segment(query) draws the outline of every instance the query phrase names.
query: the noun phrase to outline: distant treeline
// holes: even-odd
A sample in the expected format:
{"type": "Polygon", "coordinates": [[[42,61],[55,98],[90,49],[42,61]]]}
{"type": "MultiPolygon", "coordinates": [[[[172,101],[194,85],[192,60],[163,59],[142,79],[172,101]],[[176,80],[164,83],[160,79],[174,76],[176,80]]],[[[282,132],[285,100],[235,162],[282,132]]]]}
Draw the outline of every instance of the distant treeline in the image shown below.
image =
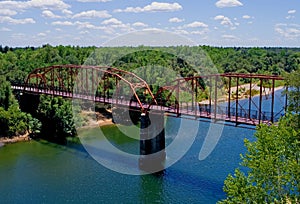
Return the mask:
{"type": "Polygon", "coordinates": [[[184,75],[190,75],[195,72],[190,70],[193,67],[208,69],[214,67],[220,73],[232,72],[247,73],[254,73],[280,75],[299,69],[300,64],[300,48],[266,48],[257,48],[221,47],[199,46],[191,47],[185,46],[152,48],[143,46],[137,47],[120,47],[116,48],[108,47],[103,48],[71,46],[52,46],[47,44],[40,47],[11,48],[6,46],[4,47],[0,45],[0,75],[5,75],[8,81],[20,81],[24,80],[28,73],[36,68],[61,64],[75,64],[80,65],[84,64],[93,65],[108,65],[126,69],[130,69],[151,64],[163,66],[171,66],[184,75]],[[147,50],[151,50],[150,54],[145,54],[147,50]]]}

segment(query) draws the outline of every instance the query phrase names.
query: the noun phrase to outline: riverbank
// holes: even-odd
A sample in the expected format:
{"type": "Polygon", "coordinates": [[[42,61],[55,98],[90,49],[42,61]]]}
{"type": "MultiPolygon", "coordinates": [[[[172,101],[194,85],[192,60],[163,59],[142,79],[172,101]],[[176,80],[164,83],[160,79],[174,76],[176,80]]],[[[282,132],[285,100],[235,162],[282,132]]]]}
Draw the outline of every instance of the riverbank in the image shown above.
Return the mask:
{"type": "MultiPolygon", "coordinates": [[[[238,87],[238,99],[246,99],[250,97],[250,84],[243,84],[238,87]]],[[[256,84],[253,84],[251,88],[252,91],[251,96],[252,97],[259,96],[260,94],[260,86],[256,84]]],[[[272,94],[272,88],[267,88],[263,87],[262,91],[262,95],[264,95],[268,96],[272,94]]],[[[231,90],[231,95],[230,100],[232,101],[236,100],[236,87],[232,87],[231,90]]],[[[228,100],[229,95],[227,94],[222,95],[224,96],[218,97],[218,103],[221,102],[227,102],[228,100]]],[[[200,101],[199,104],[202,105],[208,104],[211,102],[208,100],[202,100],[204,101],[200,101]]],[[[283,86],[279,86],[274,88],[274,92],[275,92],[284,88],[283,86]]],[[[214,104],[214,100],[212,100],[211,103],[214,104]]]]}
{"type": "Polygon", "coordinates": [[[90,111],[84,111],[81,113],[84,118],[86,118],[86,124],[83,126],[78,129],[86,129],[90,128],[99,127],[107,125],[111,125],[114,124],[112,118],[112,112],[106,109],[98,112],[90,111]]]}
{"type": "MultiPolygon", "coordinates": [[[[84,111],[81,113],[86,119],[86,124],[78,129],[86,129],[104,126],[109,125],[113,125],[112,114],[109,110],[105,109],[98,112],[88,111],[84,111]]],[[[20,142],[24,142],[29,141],[31,140],[30,135],[31,134],[27,133],[26,134],[18,136],[10,137],[0,137],[0,148],[6,145],[6,144],[10,144],[20,142]]]]}
{"type": "Polygon", "coordinates": [[[13,143],[20,142],[30,141],[31,139],[28,132],[27,134],[26,132],[26,134],[19,136],[15,136],[10,138],[8,137],[1,137],[0,140],[0,147],[4,146],[5,144],[9,144],[13,143]]]}

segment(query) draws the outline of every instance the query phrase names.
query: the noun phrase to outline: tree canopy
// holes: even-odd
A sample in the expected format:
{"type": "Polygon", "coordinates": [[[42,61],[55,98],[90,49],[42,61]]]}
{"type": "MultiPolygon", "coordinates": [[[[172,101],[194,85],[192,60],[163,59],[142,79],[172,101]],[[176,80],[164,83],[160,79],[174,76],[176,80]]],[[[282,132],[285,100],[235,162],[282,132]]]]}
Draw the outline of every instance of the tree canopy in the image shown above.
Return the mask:
{"type": "Polygon", "coordinates": [[[234,176],[229,175],[225,181],[223,190],[227,193],[227,198],[219,203],[300,203],[300,121],[299,108],[300,100],[299,95],[300,87],[299,78],[300,68],[296,71],[287,76],[286,83],[290,88],[288,93],[289,103],[289,108],[290,113],[280,119],[279,123],[269,126],[265,125],[261,125],[255,134],[256,141],[252,142],[245,140],[245,145],[247,149],[247,153],[242,156],[242,166],[247,167],[248,171],[245,173],[238,168],[235,171],[234,176]]]}

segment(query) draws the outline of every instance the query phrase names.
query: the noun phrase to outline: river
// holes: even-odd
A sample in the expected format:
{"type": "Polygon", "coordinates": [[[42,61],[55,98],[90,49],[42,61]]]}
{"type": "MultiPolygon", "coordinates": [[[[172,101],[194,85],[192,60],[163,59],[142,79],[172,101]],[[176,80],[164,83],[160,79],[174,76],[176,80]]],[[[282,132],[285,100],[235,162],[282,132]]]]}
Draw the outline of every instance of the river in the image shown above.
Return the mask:
{"type": "MultiPolygon", "coordinates": [[[[241,161],[240,154],[245,152],[244,139],[254,140],[254,135],[255,130],[251,129],[225,126],[219,141],[213,151],[203,160],[198,159],[200,150],[204,142],[210,123],[206,122],[198,122],[199,127],[197,136],[191,147],[179,161],[168,168],[161,175],[140,175],[136,176],[117,173],[102,166],[89,155],[81,144],[71,143],[65,146],[58,145],[41,140],[7,145],[0,149],[0,203],[7,203],[215,203],[226,196],[222,189],[224,181],[229,173],[233,173],[241,161]]],[[[180,122],[178,118],[167,118],[167,143],[172,130],[180,122]]],[[[138,143],[130,140],[117,144],[120,146],[138,147],[138,143]]],[[[114,132],[117,126],[105,126],[110,131],[114,132]]],[[[196,125],[192,121],[187,124],[196,125]]]]}

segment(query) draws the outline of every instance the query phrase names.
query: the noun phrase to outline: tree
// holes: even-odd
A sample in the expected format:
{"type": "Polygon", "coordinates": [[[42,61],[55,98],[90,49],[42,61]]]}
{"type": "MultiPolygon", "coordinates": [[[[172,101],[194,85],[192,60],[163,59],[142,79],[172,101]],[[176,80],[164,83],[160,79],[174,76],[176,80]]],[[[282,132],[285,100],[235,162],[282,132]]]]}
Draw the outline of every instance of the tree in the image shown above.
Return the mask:
{"type": "Polygon", "coordinates": [[[262,125],[255,134],[257,140],[254,142],[245,141],[245,145],[247,148],[247,153],[242,158],[242,165],[249,169],[246,175],[240,169],[236,169],[234,176],[229,175],[225,181],[224,190],[227,194],[227,198],[219,203],[298,203],[300,200],[300,144],[300,133],[299,128],[295,128],[294,124],[297,119],[296,115],[288,114],[279,121],[278,126],[272,125],[273,126],[262,125]]]}
{"type": "Polygon", "coordinates": [[[73,117],[72,105],[72,101],[58,97],[53,97],[42,95],[40,98],[40,103],[37,112],[39,117],[42,121],[43,127],[43,131],[48,134],[50,134],[46,136],[52,136],[52,134],[59,139],[63,139],[69,136],[76,136],[76,131],[75,126],[82,126],[83,120],[79,113],[80,109],[77,107],[73,107],[77,117],[73,117]]]}
{"type": "Polygon", "coordinates": [[[299,66],[298,70],[291,73],[286,77],[287,79],[286,81],[289,88],[288,93],[288,98],[289,102],[288,107],[289,111],[295,112],[296,113],[300,113],[300,75],[300,68],[299,66]]]}

